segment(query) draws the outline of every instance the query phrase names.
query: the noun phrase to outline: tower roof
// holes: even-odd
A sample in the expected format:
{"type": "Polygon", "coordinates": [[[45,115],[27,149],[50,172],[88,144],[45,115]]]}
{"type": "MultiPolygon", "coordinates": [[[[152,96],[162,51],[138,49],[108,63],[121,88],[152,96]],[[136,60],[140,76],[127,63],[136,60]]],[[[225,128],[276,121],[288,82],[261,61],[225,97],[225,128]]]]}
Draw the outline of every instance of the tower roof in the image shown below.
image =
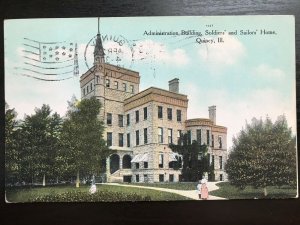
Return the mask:
{"type": "Polygon", "coordinates": [[[104,55],[105,57],[104,49],[102,43],[100,32],[100,18],[98,18],[98,31],[97,35],[96,40],[94,51],[94,63],[104,63],[104,55]]]}

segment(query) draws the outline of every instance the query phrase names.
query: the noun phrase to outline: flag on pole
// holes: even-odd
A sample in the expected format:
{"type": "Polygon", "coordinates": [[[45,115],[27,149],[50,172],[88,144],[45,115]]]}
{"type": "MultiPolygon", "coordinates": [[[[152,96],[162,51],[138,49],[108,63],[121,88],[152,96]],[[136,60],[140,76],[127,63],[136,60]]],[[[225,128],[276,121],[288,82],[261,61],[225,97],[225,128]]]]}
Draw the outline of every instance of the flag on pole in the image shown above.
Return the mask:
{"type": "Polygon", "coordinates": [[[73,77],[79,75],[78,60],[77,48],[77,44],[73,42],[40,42],[32,39],[24,38],[23,59],[23,64],[15,69],[18,69],[18,74],[40,80],[51,81],[59,81],[69,79],[73,77]]]}

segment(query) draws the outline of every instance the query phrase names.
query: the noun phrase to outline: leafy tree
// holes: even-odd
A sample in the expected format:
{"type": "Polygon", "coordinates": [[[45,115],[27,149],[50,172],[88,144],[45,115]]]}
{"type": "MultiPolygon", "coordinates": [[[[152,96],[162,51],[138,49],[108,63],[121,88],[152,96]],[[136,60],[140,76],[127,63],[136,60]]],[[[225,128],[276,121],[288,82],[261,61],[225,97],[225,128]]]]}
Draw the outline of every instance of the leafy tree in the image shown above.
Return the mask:
{"type": "Polygon", "coordinates": [[[17,143],[16,139],[17,135],[17,130],[18,122],[16,118],[17,116],[15,109],[9,109],[9,107],[7,103],[5,103],[5,176],[6,184],[10,183],[14,183],[16,182],[18,178],[19,166],[18,166],[20,159],[19,153],[17,147],[17,143]]]}
{"type": "MultiPolygon", "coordinates": [[[[190,143],[190,138],[188,134],[185,134],[180,137],[178,145],[171,144],[169,147],[171,148],[173,152],[176,152],[182,155],[182,177],[184,181],[196,181],[200,179],[201,179],[205,172],[212,172],[213,170],[212,166],[209,165],[209,159],[207,154],[207,150],[208,150],[206,145],[201,145],[196,141],[192,141],[194,142],[190,143]]],[[[176,165],[175,164],[175,168],[180,168],[180,166],[176,165]]],[[[178,159],[177,164],[181,163],[178,159]]]]}
{"type": "Polygon", "coordinates": [[[38,108],[35,109],[35,114],[31,115],[30,116],[26,115],[23,122],[20,127],[20,131],[18,141],[18,145],[20,154],[22,158],[20,165],[20,172],[23,180],[27,182],[33,183],[37,181],[37,179],[41,180],[41,178],[46,176],[53,179],[55,175],[55,160],[57,152],[59,146],[58,144],[61,127],[62,120],[59,115],[55,113],[51,115],[51,110],[49,106],[44,104],[40,109],[38,108]]]}
{"type": "Polygon", "coordinates": [[[230,183],[243,189],[245,186],[250,185],[256,187],[263,187],[265,196],[267,195],[267,186],[279,186],[288,184],[295,185],[296,181],[296,140],[293,136],[291,130],[288,126],[285,116],[280,116],[274,124],[268,117],[263,121],[262,119],[258,120],[254,118],[251,124],[246,124],[246,128],[241,131],[237,138],[233,138],[233,148],[225,167],[230,183]]]}
{"type": "Polygon", "coordinates": [[[69,109],[67,113],[67,117],[63,124],[61,139],[61,150],[58,159],[63,167],[62,174],[69,175],[77,173],[77,179],[76,186],[79,187],[79,173],[85,176],[89,176],[93,174],[96,174],[100,171],[102,162],[110,153],[105,141],[102,136],[104,129],[103,122],[99,120],[98,116],[100,111],[101,104],[95,97],[88,99],[84,99],[79,102],[73,98],[71,102],[69,102],[69,109]]]}

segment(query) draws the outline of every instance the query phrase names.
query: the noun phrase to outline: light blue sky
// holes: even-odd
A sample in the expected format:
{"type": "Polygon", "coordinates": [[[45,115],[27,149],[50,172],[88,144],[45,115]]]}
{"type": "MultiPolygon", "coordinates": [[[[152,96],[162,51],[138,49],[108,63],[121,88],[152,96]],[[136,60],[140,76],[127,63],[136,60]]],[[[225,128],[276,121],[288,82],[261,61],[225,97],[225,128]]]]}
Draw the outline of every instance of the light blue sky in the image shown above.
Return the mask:
{"type": "MultiPolygon", "coordinates": [[[[180,79],[180,92],[188,95],[189,101],[188,118],[208,118],[208,106],[217,105],[217,124],[228,127],[228,143],[231,147],[231,139],[244,125],[246,120],[250,121],[252,117],[263,117],[267,115],[275,120],[278,115],[285,114],[295,133],[296,131],[295,70],[294,16],[236,16],[234,17],[144,17],[122,18],[101,18],[100,26],[101,34],[121,39],[125,38],[126,42],[122,46],[124,54],[120,56],[123,64],[133,70],[140,72],[141,80],[140,90],[153,86],[168,89],[168,80],[176,77],[180,79]],[[172,31],[191,30],[200,31],[204,34],[206,30],[224,31],[225,35],[218,36],[204,35],[200,38],[217,40],[217,37],[223,37],[225,43],[201,44],[196,43],[196,36],[188,35],[184,36],[160,35],[144,35],[144,31],[172,31]],[[228,35],[227,31],[244,30],[256,31],[257,35],[228,35]],[[276,35],[259,35],[262,29],[276,32],[276,35]]],[[[87,70],[84,60],[84,53],[85,47],[89,41],[97,32],[97,18],[72,18],[70,19],[42,19],[6,20],[4,25],[5,67],[5,99],[10,106],[15,108],[19,114],[19,118],[23,118],[23,114],[32,114],[35,107],[39,107],[44,103],[49,104],[53,110],[63,115],[67,107],[67,101],[74,95],[80,99],[79,76],[68,80],[56,82],[41,81],[19,75],[15,68],[23,63],[24,38],[28,38],[43,42],[70,41],[78,43],[79,70],[81,75],[87,70]]],[[[92,60],[92,46],[88,46],[87,59],[91,66],[92,60]]],[[[114,41],[104,41],[104,47],[108,48],[118,46],[114,41]]]]}

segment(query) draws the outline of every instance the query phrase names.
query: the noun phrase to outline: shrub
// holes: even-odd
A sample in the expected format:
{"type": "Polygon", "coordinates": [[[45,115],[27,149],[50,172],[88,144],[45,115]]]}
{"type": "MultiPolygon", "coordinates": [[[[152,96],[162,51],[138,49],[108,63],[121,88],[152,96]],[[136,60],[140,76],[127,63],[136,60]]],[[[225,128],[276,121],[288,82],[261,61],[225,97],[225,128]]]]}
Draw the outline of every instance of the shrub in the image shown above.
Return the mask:
{"type": "Polygon", "coordinates": [[[151,201],[151,197],[150,196],[146,196],[144,197],[140,195],[134,194],[136,193],[130,194],[126,194],[119,192],[109,192],[97,191],[97,192],[93,194],[87,193],[89,192],[73,191],[63,193],[59,194],[51,194],[39,196],[30,199],[31,202],[104,202],[125,201],[151,201]]]}

